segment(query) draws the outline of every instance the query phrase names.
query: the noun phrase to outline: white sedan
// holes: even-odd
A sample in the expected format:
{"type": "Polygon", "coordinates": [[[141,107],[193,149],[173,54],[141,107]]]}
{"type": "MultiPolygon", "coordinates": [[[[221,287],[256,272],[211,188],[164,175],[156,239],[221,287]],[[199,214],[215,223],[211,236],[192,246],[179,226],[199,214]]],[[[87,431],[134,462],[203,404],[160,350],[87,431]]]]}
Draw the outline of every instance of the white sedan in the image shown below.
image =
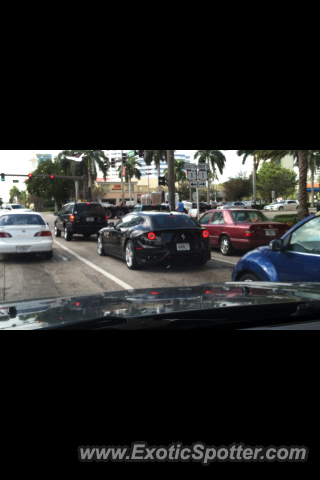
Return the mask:
{"type": "Polygon", "coordinates": [[[11,212],[0,213],[0,254],[35,253],[43,253],[47,259],[51,259],[53,255],[53,237],[48,225],[40,214],[32,212],[11,212]]]}

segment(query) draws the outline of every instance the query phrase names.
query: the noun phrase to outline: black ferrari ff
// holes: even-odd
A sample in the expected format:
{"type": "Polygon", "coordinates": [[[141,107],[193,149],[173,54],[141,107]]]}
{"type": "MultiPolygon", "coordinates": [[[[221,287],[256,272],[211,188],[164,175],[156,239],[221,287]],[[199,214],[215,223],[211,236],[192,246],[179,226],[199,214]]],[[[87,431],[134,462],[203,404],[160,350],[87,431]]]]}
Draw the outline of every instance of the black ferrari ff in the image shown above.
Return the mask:
{"type": "Polygon", "coordinates": [[[132,213],[125,216],[117,225],[110,223],[98,233],[98,252],[100,256],[111,255],[125,259],[128,269],[134,270],[142,266],[163,263],[172,264],[182,262],[186,264],[205,265],[211,258],[211,249],[209,239],[209,232],[203,228],[193,219],[184,214],[173,212],[169,213],[151,212],[132,213]]]}

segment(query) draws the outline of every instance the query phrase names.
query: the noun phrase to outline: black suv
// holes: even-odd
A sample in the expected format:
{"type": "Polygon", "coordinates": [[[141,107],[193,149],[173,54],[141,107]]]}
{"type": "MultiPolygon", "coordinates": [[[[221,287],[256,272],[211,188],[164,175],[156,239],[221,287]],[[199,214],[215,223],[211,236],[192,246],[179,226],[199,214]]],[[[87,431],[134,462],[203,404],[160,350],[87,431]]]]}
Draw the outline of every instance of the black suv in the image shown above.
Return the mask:
{"type": "Polygon", "coordinates": [[[79,203],[71,202],[64,206],[60,212],[53,214],[58,217],[55,222],[55,237],[61,237],[62,231],[66,241],[71,241],[74,234],[82,235],[85,237],[89,237],[94,234],[96,234],[104,227],[108,227],[108,218],[106,215],[105,210],[99,203],[79,203]]]}

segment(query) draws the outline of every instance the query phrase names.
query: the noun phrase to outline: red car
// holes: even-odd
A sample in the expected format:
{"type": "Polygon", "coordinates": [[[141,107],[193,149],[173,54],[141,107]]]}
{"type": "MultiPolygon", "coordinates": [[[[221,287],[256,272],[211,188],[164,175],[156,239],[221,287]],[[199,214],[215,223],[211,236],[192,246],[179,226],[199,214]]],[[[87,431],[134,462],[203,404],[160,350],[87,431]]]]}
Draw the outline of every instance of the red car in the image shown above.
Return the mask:
{"type": "Polygon", "coordinates": [[[262,246],[267,246],[271,240],[280,239],[290,228],[287,224],[275,222],[268,219],[260,210],[250,210],[230,209],[228,210],[213,210],[206,213],[200,220],[200,224],[206,228],[210,234],[210,243],[213,248],[220,248],[221,253],[226,256],[232,255],[235,250],[250,250],[262,246]]]}

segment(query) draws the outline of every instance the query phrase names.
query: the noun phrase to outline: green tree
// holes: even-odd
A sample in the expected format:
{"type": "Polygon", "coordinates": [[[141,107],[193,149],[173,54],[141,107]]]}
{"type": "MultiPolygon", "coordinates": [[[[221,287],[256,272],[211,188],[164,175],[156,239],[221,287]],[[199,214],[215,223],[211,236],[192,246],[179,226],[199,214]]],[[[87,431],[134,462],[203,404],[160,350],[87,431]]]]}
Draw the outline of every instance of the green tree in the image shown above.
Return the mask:
{"type": "MultiPolygon", "coordinates": [[[[210,167],[216,176],[217,178],[217,168],[222,176],[225,166],[226,162],[226,158],[222,150],[198,150],[195,155],[195,159],[199,159],[199,163],[208,163],[210,167]]],[[[211,180],[209,176],[208,186],[207,199],[207,203],[211,202],[210,186],[211,180]]]]}
{"type": "Polygon", "coordinates": [[[318,150],[255,150],[246,152],[253,152],[253,155],[263,160],[268,160],[277,161],[282,159],[287,155],[291,155],[298,161],[299,173],[299,201],[300,203],[298,213],[298,217],[299,221],[300,221],[309,216],[309,211],[307,203],[307,176],[309,165],[308,159],[310,154],[318,154],[320,151],[318,150]]]}
{"type": "Polygon", "coordinates": [[[2,206],[4,202],[3,201],[1,197],[0,199],[0,206],[2,206]]]}
{"type": "MultiPolygon", "coordinates": [[[[125,167],[125,173],[126,171],[125,178],[126,182],[129,183],[129,190],[130,202],[132,199],[132,186],[131,181],[133,177],[136,177],[139,181],[141,177],[141,172],[138,167],[141,167],[141,163],[138,161],[136,157],[132,157],[134,158],[129,158],[125,167]]],[[[119,174],[119,176],[122,175],[122,166],[120,166],[118,170],[119,174]]]]}
{"type": "Polygon", "coordinates": [[[14,203],[16,201],[18,203],[20,203],[20,197],[21,193],[17,186],[15,186],[11,188],[10,192],[9,203],[14,203]]]}
{"type": "MultiPolygon", "coordinates": [[[[175,169],[174,167],[175,173],[175,181],[179,184],[187,180],[187,179],[184,166],[185,166],[185,161],[175,159],[175,169]]],[[[164,172],[165,176],[168,177],[168,170],[167,168],[164,172]]]]}
{"type": "Polygon", "coordinates": [[[229,201],[240,201],[244,198],[249,197],[252,193],[252,183],[246,174],[240,171],[235,177],[230,177],[227,182],[224,183],[224,188],[227,197],[229,201]]]}
{"type": "Polygon", "coordinates": [[[62,162],[60,164],[62,169],[69,171],[79,171],[79,169],[83,172],[82,175],[87,175],[88,179],[88,189],[89,199],[92,199],[93,177],[96,179],[100,169],[103,173],[104,178],[106,178],[107,172],[107,168],[105,164],[108,159],[103,150],[64,150],[58,155],[58,159],[62,162]],[[81,157],[81,162],[78,162],[69,159],[66,157],[76,157],[74,156],[81,157]],[[76,163],[79,163],[79,165],[71,165],[76,163]]]}
{"type": "Polygon", "coordinates": [[[254,150],[238,150],[237,152],[238,156],[243,157],[243,165],[245,164],[247,159],[251,156],[253,160],[253,177],[252,175],[253,183],[253,200],[254,204],[256,203],[257,199],[257,174],[259,166],[262,160],[261,156],[259,154],[260,151],[254,150]]]}
{"type": "MultiPolygon", "coordinates": [[[[27,187],[28,193],[49,201],[53,198],[60,205],[69,201],[74,191],[74,181],[65,179],[56,179],[53,181],[47,178],[33,178],[32,182],[27,182],[27,187]]],[[[46,160],[41,162],[37,169],[32,173],[43,175],[61,175],[61,166],[59,161],[52,162],[51,160],[46,160]]]]}
{"type": "MultiPolygon", "coordinates": [[[[312,152],[308,154],[308,167],[311,174],[311,207],[314,207],[314,191],[315,175],[318,170],[320,167],[320,153],[318,152],[312,152]]],[[[299,162],[297,158],[296,161],[296,166],[299,166],[299,162]]]]}
{"type": "Polygon", "coordinates": [[[270,199],[272,202],[272,191],[276,191],[276,197],[280,196],[286,198],[295,196],[297,181],[297,175],[294,171],[282,167],[271,162],[266,162],[259,170],[257,178],[257,189],[262,199],[270,199]]]}

